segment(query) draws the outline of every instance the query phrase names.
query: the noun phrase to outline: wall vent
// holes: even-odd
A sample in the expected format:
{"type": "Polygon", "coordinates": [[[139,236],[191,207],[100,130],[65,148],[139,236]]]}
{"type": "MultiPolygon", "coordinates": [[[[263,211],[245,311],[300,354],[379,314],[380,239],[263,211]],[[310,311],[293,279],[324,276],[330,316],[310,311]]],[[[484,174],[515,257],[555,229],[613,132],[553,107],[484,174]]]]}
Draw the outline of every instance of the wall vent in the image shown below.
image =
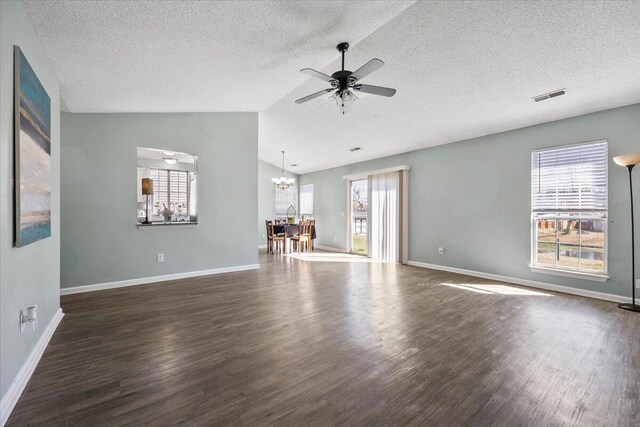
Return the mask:
{"type": "Polygon", "coordinates": [[[564,95],[566,94],[566,89],[562,89],[540,95],[536,96],[532,98],[535,102],[538,102],[549,99],[564,95]]]}
{"type": "Polygon", "coordinates": [[[361,150],[361,147],[352,147],[354,148],[350,148],[349,151],[352,152],[358,151],[361,150]]]}

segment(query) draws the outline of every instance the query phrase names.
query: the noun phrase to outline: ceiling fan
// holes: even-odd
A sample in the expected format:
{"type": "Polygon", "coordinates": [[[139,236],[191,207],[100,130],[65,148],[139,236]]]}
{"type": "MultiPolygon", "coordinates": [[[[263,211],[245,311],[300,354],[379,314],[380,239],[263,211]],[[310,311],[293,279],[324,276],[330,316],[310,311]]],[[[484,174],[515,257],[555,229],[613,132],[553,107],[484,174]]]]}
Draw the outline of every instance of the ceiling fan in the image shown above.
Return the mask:
{"type": "Polygon", "coordinates": [[[354,92],[360,92],[389,97],[393,96],[397,90],[385,87],[362,84],[360,80],[377,70],[385,65],[383,61],[376,58],[372,59],[353,72],[345,70],[345,53],[349,47],[348,43],[344,42],[337,45],[337,49],[342,55],[342,70],[337,71],[330,76],[307,67],[299,71],[308,75],[330,83],[331,87],[317,92],[296,100],[295,103],[300,104],[321,96],[324,94],[335,91],[330,98],[334,100],[343,115],[357,98],[354,92]]]}

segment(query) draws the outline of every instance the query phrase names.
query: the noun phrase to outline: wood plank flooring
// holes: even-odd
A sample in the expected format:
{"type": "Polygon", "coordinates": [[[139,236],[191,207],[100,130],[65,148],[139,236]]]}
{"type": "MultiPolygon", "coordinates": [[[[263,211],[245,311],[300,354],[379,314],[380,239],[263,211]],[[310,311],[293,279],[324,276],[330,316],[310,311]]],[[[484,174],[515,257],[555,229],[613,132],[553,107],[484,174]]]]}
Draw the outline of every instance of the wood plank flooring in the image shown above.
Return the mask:
{"type": "Polygon", "coordinates": [[[261,269],[61,297],[65,315],[7,425],[190,425],[456,425],[549,426],[640,425],[640,315],[619,309],[612,303],[543,291],[459,275],[413,267],[365,262],[364,258],[347,259],[344,255],[316,253],[308,260],[288,256],[260,254],[261,269]]]}

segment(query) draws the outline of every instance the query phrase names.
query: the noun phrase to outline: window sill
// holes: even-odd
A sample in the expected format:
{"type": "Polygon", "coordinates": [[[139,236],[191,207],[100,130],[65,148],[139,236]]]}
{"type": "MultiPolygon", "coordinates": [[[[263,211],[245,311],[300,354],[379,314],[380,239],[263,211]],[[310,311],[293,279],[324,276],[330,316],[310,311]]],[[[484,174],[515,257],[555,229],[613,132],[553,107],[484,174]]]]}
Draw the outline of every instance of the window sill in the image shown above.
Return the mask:
{"type": "Polygon", "coordinates": [[[567,277],[578,278],[578,279],[594,281],[599,282],[606,282],[609,278],[609,276],[605,274],[596,274],[574,271],[562,270],[530,265],[531,271],[538,273],[549,274],[567,277]]]}
{"type": "Polygon", "coordinates": [[[156,223],[146,224],[138,223],[137,228],[141,230],[145,230],[157,228],[194,228],[198,227],[198,222],[174,222],[172,223],[156,223]]]}

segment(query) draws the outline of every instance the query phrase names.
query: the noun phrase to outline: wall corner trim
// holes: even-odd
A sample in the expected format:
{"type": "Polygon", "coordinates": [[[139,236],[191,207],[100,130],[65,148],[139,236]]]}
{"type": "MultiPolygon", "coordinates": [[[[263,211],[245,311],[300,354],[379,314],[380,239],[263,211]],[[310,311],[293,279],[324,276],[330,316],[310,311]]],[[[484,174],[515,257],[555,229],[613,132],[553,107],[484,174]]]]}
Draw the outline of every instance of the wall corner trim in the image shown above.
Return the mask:
{"type": "Polygon", "coordinates": [[[0,426],[4,426],[8,420],[11,413],[28,383],[51,338],[64,315],[62,308],[58,309],[42,334],[23,365],[14,379],[0,403],[0,426]]]}
{"type": "Polygon", "coordinates": [[[104,290],[125,287],[141,285],[203,276],[234,272],[257,269],[261,268],[259,264],[243,265],[188,272],[141,278],[96,284],[62,288],[60,290],[60,295],[66,295],[87,292],[104,290]]]}
{"type": "Polygon", "coordinates": [[[620,303],[626,303],[631,302],[631,298],[617,295],[571,287],[536,281],[505,276],[452,267],[413,261],[409,260],[407,265],[423,268],[431,269],[450,272],[466,275],[509,283],[568,294],[597,299],[620,303]]]}

